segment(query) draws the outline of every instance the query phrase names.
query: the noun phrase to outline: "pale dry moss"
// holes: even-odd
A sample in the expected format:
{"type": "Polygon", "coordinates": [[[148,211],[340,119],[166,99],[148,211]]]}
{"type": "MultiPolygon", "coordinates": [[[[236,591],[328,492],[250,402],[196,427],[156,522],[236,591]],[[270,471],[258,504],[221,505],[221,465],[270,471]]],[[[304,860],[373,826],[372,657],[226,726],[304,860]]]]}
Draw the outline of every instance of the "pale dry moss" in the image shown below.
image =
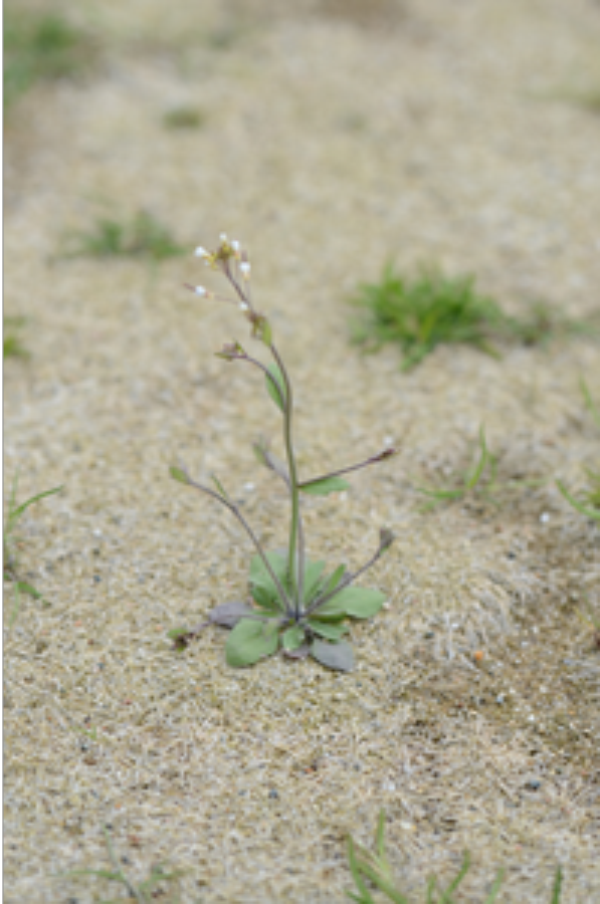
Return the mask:
{"type": "MultiPolygon", "coordinates": [[[[598,655],[590,633],[573,612],[584,591],[597,608],[598,531],[565,506],[552,484],[495,509],[457,506],[422,518],[412,478],[461,470],[484,420],[490,447],[502,451],[507,469],[575,478],[598,444],[579,412],[578,377],[599,386],[598,349],[583,339],[547,352],[513,352],[500,363],[440,348],[420,373],[401,380],[393,351],[363,361],[347,348],[344,298],[359,280],[376,278],[384,257],[395,253],[404,265],[432,255],[454,271],[474,270],[500,298],[540,293],[582,317],[600,277],[593,236],[600,213],[589,156],[597,125],[578,111],[531,103],[522,89],[556,73],[595,42],[597,20],[585,5],[554,1],[544,17],[507,0],[460,8],[429,0],[390,39],[329,18],[281,19],[250,42],[225,53],[193,52],[185,75],[139,57],[79,93],[66,85],[28,116],[27,131],[8,147],[7,282],[12,311],[31,314],[30,363],[6,367],[6,469],[23,463],[22,493],[67,482],[65,492],[23,524],[23,568],[52,606],[27,601],[6,641],[6,896],[9,903],[97,899],[111,894],[103,883],[49,879],[54,872],[106,864],[101,824],[112,823],[116,846],[142,875],[158,860],[183,869],[181,901],[341,902],[350,882],[343,845],[345,832],[369,845],[380,807],[388,813],[388,849],[395,869],[416,896],[429,872],[454,873],[466,846],[474,856],[464,898],[475,903],[499,866],[507,866],[506,901],[546,900],[557,861],[565,867],[564,900],[584,904],[598,896],[598,655]],[[299,389],[303,468],[340,461],[350,447],[378,447],[387,435],[405,442],[392,474],[363,477],[334,508],[315,500],[306,516],[314,549],[360,561],[362,545],[382,521],[391,522],[400,540],[373,577],[391,596],[386,614],[354,632],[359,670],[348,678],[274,661],[240,675],[224,668],[221,638],[207,633],[183,659],[169,650],[166,630],[243,591],[248,557],[238,532],[207,506],[174,495],[165,470],[179,451],[196,468],[235,473],[235,490],[268,542],[284,535],[285,518],[267,475],[258,476],[230,426],[235,418],[254,436],[273,421],[269,399],[244,397],[245,375],[225,375],[210,355],[232,328],[228,311],[193,309],[176,287],[194,272],[167,262],[153,281],[129,261],[110,268],[83,261],[45,266],[56,249],[56,228],[82,221],[90,183],[108,198],[150,205],[192,245],[228,227],[251,242],[257,280],[299,389]],[[200,97],[208,127],[179,139],[157,127],[156,98],[200,97]],[[349,108],[363,114],[366,129],[351,135],[338,124],[349,108]]],[[[163,24],[163,5],[144,2],[104,10],[115,32],[163,24]]],[[[183,5],[168,26],[180,37],[192,11],[183,5]]]]}

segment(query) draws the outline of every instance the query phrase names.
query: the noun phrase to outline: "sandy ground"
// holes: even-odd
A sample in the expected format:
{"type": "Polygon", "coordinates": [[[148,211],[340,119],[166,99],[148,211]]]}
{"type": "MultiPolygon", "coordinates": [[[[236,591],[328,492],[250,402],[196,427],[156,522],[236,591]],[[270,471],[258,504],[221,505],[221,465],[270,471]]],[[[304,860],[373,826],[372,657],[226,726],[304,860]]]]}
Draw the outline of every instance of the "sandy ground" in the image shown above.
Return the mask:
{"type": "Polygon", "coordinates": [[[108,868],[103,825],[133,876],[142,877],[160,860],[185,873],[159,901],[340,903],[351,884],[343,844],[347,834],[370,843],[380,808],[387,812],[389,857],[401,887],[420,901],[428,874],[453,875],[466,848],[474,859],[461,901],[482,902],[498,867],[507,869],[501,902],[548,902],[556,864],[564,867],[564,904],[600,901],[599,703],[600,654],[577,608],[600,610],[599,529],[567,506],[553,480],[583,486],[584,466],[597,467],[599,432],[584,409],[579,380],[600,398],[598,341],[582,335],[539,348],[512,348],[497,361],[471,349],[442,348],[406,376],[395,347],[365,358],[349,343],[349,294],[391,259],[407,272],[420,261],[440,262],[449,273],[476,272],[479,285],[515,314],[536,297],[581,319],[600,309],[600,117],[571,100],[599,82],[600,7],[589,0],[488,0],[272,4],[124,1],[118,4],[81,3],[66,12],[97,35],[103,52],[85,80],[35,88],[8,120],[5,180],[5,312],[28,318],[22,337],[31,358],[5,363],[5,482],[20,468],[20,499],[62,483],[65,491],[31,509],[21,525],[21,574],[43,593],[46,603],[25,598],[15,619],[12,586],[5,583],[5,899],[9,904],[98,901],[121,893],[104,879],[55,877],[72,870],[108,868]],[[196,622],[216,603],[244,595],[250,549],[227,514],[169,479],[167,466],[182,458],[198,476],[216,470],[271,548],[285,543],[286,501],[268,473],[256,472],[250,443],[262,432],[279,444],[277,413],[253,376],[212,356],[225,340],[247,338],[247,326],[232,307],[200,302],[181,287],[205,277],[191,252],[198,243],[211,247],[222,230],[248,243],[254,265],[254,299],[270,316],[296,385],[298,449],[303,474],[319,473],[378,451],[390,439],[403,443],[401,454],[381,470],[355,475],[352,492],[306,505],[309,550],[332,563],[361,564],[386,524],[399,540],[370,578],[390,596],[385,613],[352,629],[359,668],[347,677],[275,658],[242,672],[224,666],[222,632],[210,629],[182,656],[172,652],[167,630],[196,622]],[[168,226],[191,253],[153,268],[139,260],[59,258],[65,234],[90,229],[100,214],[126,219],[143,207],[168,226]],[[471,463],[481,423],[499,462],[499,478],[547,481],[500,493],[497,507],[480,498],[423,515],[414,485],[454,480],[471,463]],[[182,104],[202,111],[200,129],[168,130],[163,113],[182,104]]]}

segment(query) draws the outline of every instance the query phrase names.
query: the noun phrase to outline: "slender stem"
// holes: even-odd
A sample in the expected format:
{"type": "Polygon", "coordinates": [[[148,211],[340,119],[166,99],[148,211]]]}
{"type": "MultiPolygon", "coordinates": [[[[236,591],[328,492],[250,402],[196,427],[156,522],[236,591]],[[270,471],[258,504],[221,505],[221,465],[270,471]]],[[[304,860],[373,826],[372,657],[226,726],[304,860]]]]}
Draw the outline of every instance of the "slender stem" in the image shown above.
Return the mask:
{"type": "MultiPolygon", "coordinates": [[[[302,605],[305,555],[304,537],[301,520],[297,472],[292,440],[292,421],[293,399],[291,382],[283,361],[275,345],[270,341],[268,347],[280,370],[285,384],[285,399],[281,399],[281,390],[277,382],[266,368],[259,362],[246,356],[248,360],[260,367],[277,390],[284,411],[284,438],[288,463],[291,501],[291,516],[288,558],[288,570],[294,598],[295,597],[293,610],[295,619],[299,618],[302,605]]],[[[223,263],[224,272],[239,298],[253,311],[253,307],[248,291],[242,288],[232,270],[228,260],[223,263]]]]}
{"type": "Polygon", "coordinates": [[[372,464],[382,461],[396,454],[398,450],[392,447],[385,449],[381,452],[360,463],[336,470],[320,476],[303,481],[298,485],[301,489],[311,485],[333,477],[338,476],[367,467],[372,464]]]}
{"type": "Polygon", "coordinates": [[[304,539],[301,523],[300,506],[297,471],[293,447],[292,430],[293,399],[291,382],[282,359],[275,345],[271,343],[269,348],[279,368],[285,382],[284,435],[290,483],[291,507],[291,516],[288,561],[288,568],[295,597],[295,617],[299,618],[303,597],[303,585],[305,556],[304,539]]]}
{"type": "Polygon", "coordinates": [[[182,469],[187,479],[188,484],[210,496],[220,502],[230,510],[234,516],[240,523],[250,538],[258,553],[266,569],[270,575],[286,608],[286,614],[290,615],[295,612],[295,608],[279,579],[275,573],[264,552],[261,545],[253,531],[235,504],[217,492],[191,479],[186,470],[182,469]]]}

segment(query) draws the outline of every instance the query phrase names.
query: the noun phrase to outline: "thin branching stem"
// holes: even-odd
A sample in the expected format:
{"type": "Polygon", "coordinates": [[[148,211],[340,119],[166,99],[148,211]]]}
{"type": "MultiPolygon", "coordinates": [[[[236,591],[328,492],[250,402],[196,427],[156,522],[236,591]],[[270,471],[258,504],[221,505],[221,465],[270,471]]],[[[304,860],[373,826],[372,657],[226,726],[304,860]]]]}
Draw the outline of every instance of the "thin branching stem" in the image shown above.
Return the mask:
{"type": "MultiPolygon", "coordinates": [[[[303,584],[305,555],[304,536],[302,528],[297,474],[292,437],[292,422],[293,396],[291,382],[283,361],[274,343],[269,342],[268,347],[280,369],[285,385],[285,399],[281,399],[281,388],[268,369],[260,362],[246,355],[246,359],[263,370],[267,378],[276,389],[281,402],[284,415],[284,437],[289,473],[289,485],[291,500],[291,517],[288,559],[288,569],[294,600],[294,614],[297,621],[300,614],[303,596],[303,584]]],[[[228,259],[224,263],[224,272],[242,302],[253,310],[250,297],[233,274],[228,259]]]]}
{"type": "Polygon", "coordinates": [[[286,607],[286,613],[290,615],[295,612],[295,608],[280,580],[275,573],[265,554],[259,541],[254,532],[235,504],[216,491],[193,480],[183,467],[182,471],[186,478],[188,485],[192,486],[215,499],[228,508],[244,529],[250,538],[258,553],[266,569],[274,583],[280,596],[286,607]]]}
{"type": "Polygon", "coordinates": [[[303,616],[307,617],[335,596],[342,590],[351,584],[362,574],[374,565],[387,549],[389,544],[380,543],[379,547],[373,556],[360,568],[355,572],[345,576],[336,587],[322,597],[315,599],[305,612],[303,616]]]}
{"type": "Polygon", "coordinates": [[[331,478],[362,469],[376,463],[378,463],[396,454],[398,450],[393,447],[388,447],[376,455],[362,462],[315,477],[301,482],[298,486],[302,489],[314,484],[331,478]]]}

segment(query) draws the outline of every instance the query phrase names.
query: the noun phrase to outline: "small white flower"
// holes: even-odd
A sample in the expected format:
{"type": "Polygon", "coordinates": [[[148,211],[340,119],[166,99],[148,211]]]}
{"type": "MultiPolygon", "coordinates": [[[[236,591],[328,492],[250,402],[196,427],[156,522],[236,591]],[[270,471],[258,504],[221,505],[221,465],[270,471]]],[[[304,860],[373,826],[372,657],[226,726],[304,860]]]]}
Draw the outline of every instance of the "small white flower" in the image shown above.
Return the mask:
{"type": "Polygon", "coordinates": [[[195,290],[195,293],[202,297],[203,297],[207,296],[208,292],[204,287],[200,286],[196,286],[194,292],[195,290]]]}
{"type": "Polygon", "coordinates": [[[240,242],[236,240],[232,240],[230,244],[233,251],[238,255],[241,249],[240,242]]]}
{"type": "Polygon", "coordinates": [[[228,239],[227,234],[225,233],[221,233],[220,236],[220,241],[223,243],[227,243],[228,239]]]}
{"type": "Polygon", "coordinates": [[[249,309],[249,305],[246,302],[242,301],[239,306],[241,311],[246,311],[249,309]]]}
{"type": "Polygon", "coordinates": [[[204,249],[204,248],[200,246],[195,249],[195,256],[202,258],[209,258],[210,256],[209,252],[204,249]]]}
{"type": "Polygon", "coordinates": [[[247,280],[250,278],[251,266],[249,262],[245,261],[240,264],[240,271],[244,279],[247,280]]]}

